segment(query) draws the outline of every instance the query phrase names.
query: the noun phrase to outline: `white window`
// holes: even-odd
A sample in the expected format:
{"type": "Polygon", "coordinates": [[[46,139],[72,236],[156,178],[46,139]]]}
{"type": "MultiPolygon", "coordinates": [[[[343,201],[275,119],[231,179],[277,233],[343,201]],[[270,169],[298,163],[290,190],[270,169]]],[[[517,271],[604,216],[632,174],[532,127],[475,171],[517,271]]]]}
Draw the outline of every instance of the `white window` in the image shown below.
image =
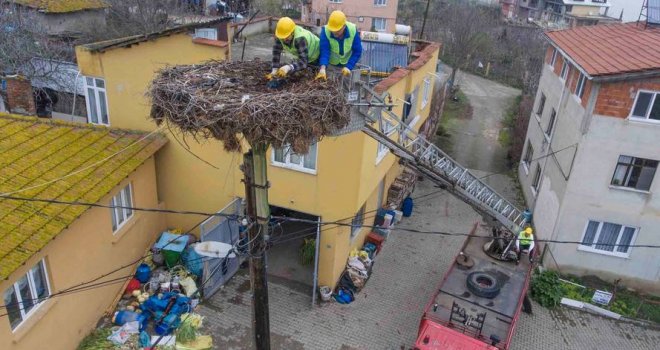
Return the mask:
{"type": "Polygon", "coordinates": [[[570,66],[569,66],[567,61],[565,60],[564,59],[562,66],[562,67],[560,75],[561,79],[566,80],[570,69],[570,66]]]}
{"type": "Polygon", "coordinates": [[[528,139],[525,154],[523,158],[522,163],[524,167],[527,174],[529,173],[529,170],[531,166],[531,162],[533,159],[533,146],[532,146],[530,141],[528,139]]]}
{"type": "Polygon", "coordinates": [[[553,51],[551,59],[550,64],[554,72],[554,66],[555,66],[558,54],[558,50],[557,49],[553,49],[553,51]]]}
{"type": "Polygon", "coordinates": [[[366,203],[365,203],[356,214],[352,221],[351,226],[351,234],[350,236],[352,240],[355,237],[362,227],[364,223],[364,219],[365,209],[366,203]]]}
{"type": "Polygon", "coordinates": [[[329,0],[329,2],[334,3],[342,3],[342,0],[329,0]]]}
{"type": "Polygon", "coordinates": [[[373,26],[375,31],[381,32],[386,30],[386,19],[384,18],[380,18],[374,17],[373,20],[373,26]]]}
{"type": "Polygon", "coordinates": [[[279,166],[310,173],[316,173],[317,151],[317,142],[311,145],[307,154],[296,154],[290,146],[286,146],[282,148],[277,148],[273,149],[273,165],[279,166]]]}
{"type": "Polygon", "coordinates": [[[541,94],[539,104],[536,111],[537,116],[542,116],[546,100],[546,96],[542,93],[541,94]]]}
{"type": "Polygon", "coordinates": [[[14,284],[4,291],[3,299],[3,303],[6,307],[5,310],[12,330],[14,330],[24,321],[33,314],[38,307],[50,296],[50,288],[46,268],[43,260],[41,260],[14,284]]]}
{"type": "Polygon", "coordinates": [[[554,108],[552,108],[552,110],[549,121],[547,127],[545,131],[546,138],[550,138],[552,134],[555,122],[556,122],[556,112],[554,108]]]}
{"type": "Polygon", "coordinates": [[[132,217],[133,213],[132,206],[133,208],[132,193],[132,189],[130,184],[129,184],[121,190],[111,199],[110,208],[112,220],[112,226],[113,232],[117,232],[123,225],[126,222],[132,217]]]}
{"type": "Polygon", "coordinates": [[[586,82],[587,80],[585,75],[581,73],[580,73],[576,87],[575,94],[578,98],[582,99],[583,96],[585,91],[586,82]]]}
{"type": "Polygon", "coordinates": [[[643,91],[639,91],[636,97],[635,102],[633,108],[631,112],[631,118],[645,119],[646,120],[660,121],[660,92],[643,91]]]}
{"type": "Polygon", "coordinates": [[[387,6],[387,0],[374,0],[374,6],[387,6]]]}
{"type": "Polygon", "coordinates": [[[213,40],[218,40],[217,37],[217,29],[213,28],[196,28],[195,31],[194,37],[197,38],[203,38],[213,40]]]}
{"type": "Polygon", "coordinates": [[[540,165],[537,164],[536,170],[533,179],[532,184],[531,188],[532,187],[533,194],[536,195],[538,192],[540,181],[541,174],[541,170],[540,165]]]}
{"type": "Polygon", "coordinates": [[[109,125],[106,90],[104,79],[89,77],[85,77],[86,89],[86,99],[88,115],[88,122],[94,124],[109,125]]]}
{"type": "Polygon", "coordinates": [[[424,109],[427,104],[428,104],[431,87],[431,80],[430,78],[426,78],[425,80],[424,78],[424,88],[423,92],[421,109],[424,109]]]}
{"type": "Polygon", "coordinates": [[[584,233],[581,244],[577,249],[622,257],[628,257],[631,250],[630,245],[632,245],[638,232],[638,228],[625,226],[619,224],[589,220],[584,233]]]}
{"type": "Polygon", "coordinates": [[[611,181],[611,185],[631,188],[643,191],[647,191],[650,189],[659,161],[622,155],[620,155],[618,160],[613,177],[611,181]]]}
{"type": "MultiPolygon", "coordinates": [[[[381,143],[378,143],[378,149],[377,153],[376,164],[379,164],[382,159],[390,152],[389,148],[385,145],[381,143]]],[[[396,131],[395,127],[389,122],[383,118],[381,118],[381,119],[383,123],[382,130],[381,130],[385,135],[390,136],[396,131]]]]}

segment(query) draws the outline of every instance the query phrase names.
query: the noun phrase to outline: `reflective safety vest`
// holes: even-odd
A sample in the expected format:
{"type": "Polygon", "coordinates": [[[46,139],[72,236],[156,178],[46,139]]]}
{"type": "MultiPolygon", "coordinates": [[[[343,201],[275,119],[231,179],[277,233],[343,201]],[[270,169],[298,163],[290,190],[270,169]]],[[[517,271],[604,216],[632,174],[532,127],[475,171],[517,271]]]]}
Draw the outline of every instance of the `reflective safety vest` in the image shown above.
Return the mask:
{"type": "Polygon", "coordinates": [[[307,43],[307,49],[308,63],[311,63],[317,61],[320,55],[320,39],[316,35],[309,31],[299,26],[296,26],[293,33],[293,40],[291,41],[291,45],[287,45],[283,40],[279,39],[285,51],[291,53],[294,57],[298,58],[298,54],[297,50],[295,46],[295,41],[299,38],[304,38],[307,43]]]}
{"type": "Polygon", "coordinates": [[[323,30],[329,42],[330,46],[330,56],[329,63],[332,65],[346,65],[352,53],[352,46],[354,39],[357,34],[357,28],[355,24],[346,21],[345,26],[350,38],[343,39],[343,55],[340,55],[339,41],[333,37],[331,33],[325,25],[323,30]]]}
{"type": "Polygon", "coordinates": [[[525,236],[525,232],[524,230],[519,233],[518,239],[520,243],[520,245],[530,245],[533,240],[533,234],[529,234],[531,235],[528,237],[525,236]]]}

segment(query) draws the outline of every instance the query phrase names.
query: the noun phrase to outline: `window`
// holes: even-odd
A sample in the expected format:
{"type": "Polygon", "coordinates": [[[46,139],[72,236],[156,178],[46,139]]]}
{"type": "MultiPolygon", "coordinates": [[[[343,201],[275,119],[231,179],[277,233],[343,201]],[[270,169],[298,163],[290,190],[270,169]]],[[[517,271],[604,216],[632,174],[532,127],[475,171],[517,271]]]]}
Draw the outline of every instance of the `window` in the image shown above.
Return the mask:
{"type": "Polygon", "coordinates": [[[384,18],[380,18],[374,17],[373,20],[373,28],[374,30],[379,32],[386,31],[386,19],[384,18]]]}
{"type": "Polygon", "coordinates": [[[542,116],[546,100],[546,96],[542,93],[541,94],[540,101],[538,106],[537,109],[536,113],[539,117],[542,116]]]}
{"type": "Polygon", "coordinates": [[[424,78],[424,88],[423,92],[421,109],[424,109],[427,104],[428,104],[431,87],[431,82],[430,78],[426,78],[425,80],[424,78]]]}
{"type": "Polygon", "coordinates": [[[554,66],[555,66],[558,54],[558,50],[557,49],[553,49],[552,57],[551,58],[550,65],[554,72],[554,66]]]}
{"type": "MultiPolygon", "coordinates": [[[[377,152],[376,164],[379,164],[382,159],[389,153],[389,148],[385,145],[381,143],[378,143],[377,152]]],[[[382,128],[383,128],[382,132],[389,137],[391,135],[396,131],[395,127],[388,121],[383,118],[381,118],[382,122],[384,123],[382,128]]]]}
{"type": "Polygon", "coordinates": [[[638,190],[647,191],[649,190],[658,165],[658,161],[621,155],[618,160],[617,165],[610,185],[633,188],[638,190]]]}
{"type": "Polygon", "coordinates": [[[107,102],[105,84],[104,80],[99,78],[85,77],[86,87],[86,97],[88,116],[88,122],[94,124],[109,125],[107,102]]]}
{"type": "Polygon", "coordinates": [[[528,139],[527,145],[523,159],[522,163],[525,168],[525,171],[528,173],[531,166],[531,162],[533,158],[533,148],[530,141],[528,139]]]}
{"type": "Polygon", "coordinates": [[[342,3],[342,0],[329,0],[329,2],[334,3],[342,3]]]}
{"type": "Polygon", "coordinates": [[[364,222],[364,218],[365,210],[366,203],[365,203],[356,214],[351,223],[352,228],[351,229],[351,234],[350,236],[352,240],[355,237],[362,227],[364,222]]]}
{"type": "Polygon", "coordinates": [[[582,99],[582,98],[584,94],[586,83],[587,80],[585,75],[581,73],[580,73],[576,87],[575,94],[578,98],[582,99]]]}
{"type": "Polygon", "coordinates": [[[289,168],[305,172],[316,173],[317,149],[317,143],[311,145],[307,154],[302,155],[294,153],[291,147],[288,145],[282,148],[275,148],[273,151],[273,161],[275,165],[289,168]]]}
{"type": "Polygon", "coordinates": [[[638,229],[634,227],[630,227],[613,223],[589,220],[579,249],[623,257],[627,257],[632,249],[628,246],[633,243],[638,229]]]}
{"type": "Polygon", "coordinates": [[[217,37],[217,29],[213,28],[196,28],[195,31],[194,37],[197,38],[203,38],[213,40],[218,40],[217,37]]]}
{"type": "Polygon", "coordinates": [[[113,232],[117,232],[121,226],[131,218],[133,214],[133,210],[128,207],[133,207],[132,196],[132,189],[130,184],[129,184],[121,190],[111,199],[110,207],[112,222],[112,226],[113,232]]]}
{"type": "Polygon", "coordinates": [[[387,6],[387,0],[374,0],[374,6],[387,6]]]}
{"type": "Polygon", "coordinates": [[[639,91],[637,96],[632,110],[631,117],[636,118],[650,120],[660,121],[660,92],[639,91]]]}
{"type": "Polygon", "coordinates": [[[32,315],[37,308],[50,296],[49,284],[44,261],[42,260],[11,286],[4,291],[4,303],[11,328],[14,330],[25,320],[32,315]]]}
{"type": "Polygon", "coordinates": [[[562,66],[562,67],[560,75],[561,79],[566,80],[567,77],[569,72],[570,68],[567,61],[565,60],[564,59],[562,66]]]}
{"type": "Polygon", "coordinates": [[[556,119],[556,112],[554,108],[552,108],[552,110],[548,124],[546,129],[545,132],[546,137],[549,138],[551,137],[553,129],[556,119]]]}
{"type": "Polygon", "coordinates": [[[536,170],[534,176],[532,183],[532,189],[534,194],[538,193],[538,189],[540,181],[541,173],[540,165],[537,164],[536,170]]]}

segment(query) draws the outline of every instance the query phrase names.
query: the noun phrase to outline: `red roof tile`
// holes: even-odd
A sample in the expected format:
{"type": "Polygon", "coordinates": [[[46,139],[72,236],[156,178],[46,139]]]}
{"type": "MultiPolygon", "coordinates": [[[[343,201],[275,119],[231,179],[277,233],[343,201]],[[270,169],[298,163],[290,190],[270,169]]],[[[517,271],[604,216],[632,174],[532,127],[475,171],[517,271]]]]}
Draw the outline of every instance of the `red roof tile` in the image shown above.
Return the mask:
{"type": "Polygon", "coordinates": [[[591,76],[610,75],[660,69],[660,27],[649,27],[645,29],[642,24],[628,23],[578,27],[571,29],[548,32],[546,34],[552,44],[559,48],[564,52],[585,71],[591,76]]]}

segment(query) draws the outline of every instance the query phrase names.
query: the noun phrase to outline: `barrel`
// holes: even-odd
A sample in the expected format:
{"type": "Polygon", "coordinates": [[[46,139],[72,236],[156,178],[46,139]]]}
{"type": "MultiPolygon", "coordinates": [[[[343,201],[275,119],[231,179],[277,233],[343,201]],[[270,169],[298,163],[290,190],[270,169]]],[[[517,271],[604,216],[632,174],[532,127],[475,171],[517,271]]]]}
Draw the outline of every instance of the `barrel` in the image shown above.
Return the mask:
{"type": "Polygon", "coordinates": [[[142,283],[147,283],[149,280],[151,276],[151,268],[146,264],[142,263],[137,268],[135,276],[138,281],[142,283]]]}
{"type": "Polygon", "coordinates": [[[403,202],[402,208],[403,216],[406,217],[410,217],[412,213],[413,209],[413,199],[409,197],[407,197],[403,202]]]}

